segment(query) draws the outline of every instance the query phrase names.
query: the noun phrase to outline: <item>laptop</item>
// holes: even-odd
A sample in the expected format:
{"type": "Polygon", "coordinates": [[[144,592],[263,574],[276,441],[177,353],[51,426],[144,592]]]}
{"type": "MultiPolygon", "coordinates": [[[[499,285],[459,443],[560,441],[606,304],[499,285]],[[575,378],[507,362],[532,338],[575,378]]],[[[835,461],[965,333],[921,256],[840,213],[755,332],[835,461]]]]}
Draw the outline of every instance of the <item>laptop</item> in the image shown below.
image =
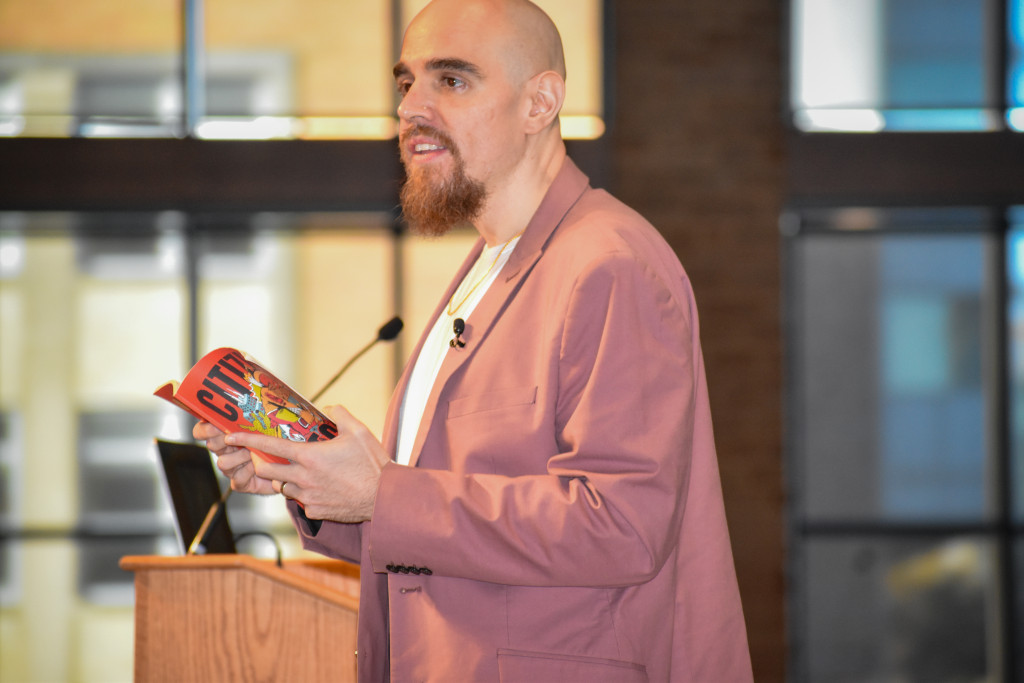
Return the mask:
{"type": "MultiPolygon", "coordinates": [[[[184,554],[188,554],[208,515],[218,501],[224,501],[230,490],[222,493],[210,452],[205,447],[192,443],[181,443],[155,439],[155,447],[159,456],[164,487],[172,506],[175,528],[180,550],[184,554]]],[[[198,554],[232,554],[236,552],[234,538],[223,503],[219,515],[211,519],[204,533],[206,541],[192,550],[198,554]]]]}

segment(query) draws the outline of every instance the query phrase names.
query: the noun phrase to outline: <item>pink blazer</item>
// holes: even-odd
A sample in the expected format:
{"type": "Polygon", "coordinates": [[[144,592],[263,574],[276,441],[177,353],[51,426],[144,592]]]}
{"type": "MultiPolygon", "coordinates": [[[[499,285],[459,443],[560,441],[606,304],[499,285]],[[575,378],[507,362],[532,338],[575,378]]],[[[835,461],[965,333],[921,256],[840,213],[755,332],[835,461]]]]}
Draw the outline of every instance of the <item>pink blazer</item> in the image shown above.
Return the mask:
{"type": "MultiPolygon", "coordinates": [[[[429,399],[409,467],[389,464],[383,475],[372,522],[356,526],[326,522],[314,537],[304,521],[296,522],[306,548],[362,563],[358,667],[361,681],[685,681],[717,683],[751,680],[750,660],[721,493],[695,305],[689,282],[674,252],[642,217],[603,191],[595,190],[568,159],[503,270],[465,324],[464,347],[449,351],[429,399]]],[[[411,370],[407,368],[393,396],[383,444],[394,453],[398,410],[411,370]]],[[[438,307],[439,311],[479,254],[481,242],[467,258],[438,307]]]]}

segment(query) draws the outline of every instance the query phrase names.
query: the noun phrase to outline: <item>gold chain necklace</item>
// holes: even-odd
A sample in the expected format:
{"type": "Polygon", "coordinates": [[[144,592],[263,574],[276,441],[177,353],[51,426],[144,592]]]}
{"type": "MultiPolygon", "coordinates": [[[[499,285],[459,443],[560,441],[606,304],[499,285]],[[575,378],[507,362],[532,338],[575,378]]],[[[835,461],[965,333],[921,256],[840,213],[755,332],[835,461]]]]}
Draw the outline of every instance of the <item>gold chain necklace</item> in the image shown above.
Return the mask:
{"type": "Polygon", "coordinates": [[[446,310],[449,316],[454,315],[473,294],[476,290],[487,278],[493,268],[511,242],[515,240],[522,235],[522,231],[504,243],[485,273],[474,283],[466,294],[453,309],[452,306],[455,296],[458,291],[458,287],[451,296],[446,310]]]}

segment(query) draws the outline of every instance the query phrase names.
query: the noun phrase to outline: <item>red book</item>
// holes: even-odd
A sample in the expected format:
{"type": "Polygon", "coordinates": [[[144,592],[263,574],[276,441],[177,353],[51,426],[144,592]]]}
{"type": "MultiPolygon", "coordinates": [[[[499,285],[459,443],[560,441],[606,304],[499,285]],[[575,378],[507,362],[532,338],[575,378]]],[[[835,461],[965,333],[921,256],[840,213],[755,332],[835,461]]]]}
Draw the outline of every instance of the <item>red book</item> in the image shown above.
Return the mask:
{"type": "MultiPolygon", "coordinates": [[[[328,440],[337,436],[337,426],[302,396],[255,361],[237,349],[220,348],[206,354],[186,375],[181,382],[171,381],[159,387],[153,394],[176,405],[201,420],[211,423],[226,433],[244,431],[255,432],[301,442],[328,440]]],[[[257,455],[271,462],[286,464],[289,460],[253,450],[257,455]]]]}

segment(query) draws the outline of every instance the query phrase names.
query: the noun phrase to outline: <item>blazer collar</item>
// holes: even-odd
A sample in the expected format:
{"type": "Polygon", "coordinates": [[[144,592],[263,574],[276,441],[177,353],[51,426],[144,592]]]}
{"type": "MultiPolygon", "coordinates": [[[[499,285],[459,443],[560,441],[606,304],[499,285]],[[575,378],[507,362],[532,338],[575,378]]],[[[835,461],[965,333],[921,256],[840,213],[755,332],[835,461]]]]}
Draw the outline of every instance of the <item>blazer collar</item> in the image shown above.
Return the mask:
{"type": "Polygon", "coordinates": [[[525,268],[535,261],[557,227],[573,205],[577,202],[589,185],[589,179],[575,164],[570,158],[566,157],[561,168],[524,231],[516,247],[501,273],[499,279],[507,282],[513,279],[525,268]]]}

